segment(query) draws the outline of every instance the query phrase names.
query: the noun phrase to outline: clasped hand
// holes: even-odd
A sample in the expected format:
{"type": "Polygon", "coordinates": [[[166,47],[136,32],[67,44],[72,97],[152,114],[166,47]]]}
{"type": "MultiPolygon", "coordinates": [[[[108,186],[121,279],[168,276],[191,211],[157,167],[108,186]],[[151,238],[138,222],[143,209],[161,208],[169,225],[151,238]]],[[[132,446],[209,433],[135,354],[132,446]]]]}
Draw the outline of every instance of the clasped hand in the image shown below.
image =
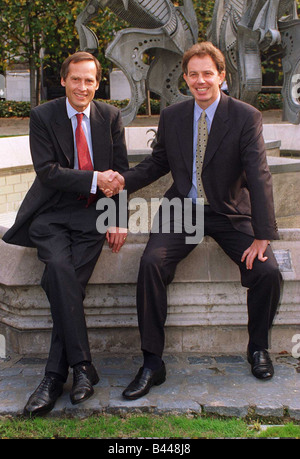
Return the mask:
{"type": "Polygon", "coordinates": [[[112,196],[117,194],[124,189],[125,182],[124,178],[121,174],[116,171],[110,170],[105,171],[97,173],[97,185],[100,190],[108,197],[112,197],[112,196]]]}

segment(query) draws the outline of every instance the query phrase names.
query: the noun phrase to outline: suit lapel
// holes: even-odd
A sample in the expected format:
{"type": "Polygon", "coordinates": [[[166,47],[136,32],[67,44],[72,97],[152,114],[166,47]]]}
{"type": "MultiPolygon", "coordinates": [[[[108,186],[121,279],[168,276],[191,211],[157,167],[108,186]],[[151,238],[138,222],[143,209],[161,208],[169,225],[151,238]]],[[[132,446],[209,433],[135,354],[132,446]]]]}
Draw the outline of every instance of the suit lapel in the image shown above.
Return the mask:
{"type": "Polygon", "coordinates": [[[92,100],[91,105],[91,120],[91,130],[93,151],[94,165],[94,169],[100,171],[108,169],[109,167],[110,145],[108,144],[108,140],[111,137],[105,131],[106,126],[105,120],[101,112],[99,105],[96,105],[92,100]]]}
{"type": "MultiPolygon", "coordinates": [[[[93,149],[94,165],[94,170],[104,170],[108,168],[109,155],[110,151],[109,146],[107,143],[109,136],[105,134],[105,121],[98,106],[92,101],[91,104],[91,112],[90,116],[92,140],[93,149]]],[[[66,99],[64,98],[58,100],[55,115],[51,121],[52,127],[58,142],[68,162],[69,167],[74,168],[74,142],[73,131],[71,121],[68,117],[66,107],[66,99]]]]}
{"type": "Polygon", "coordinates": [[[64,153],[70,167],[72,168],[74,165],[74,148],[73,133],[71,121],[68,117],[66,107],[66,99],[62,98],[57,100],[56,111],[54,117],[50,121],[55,135],[63,153],[64,153]]]}
{"type": "Polygon", "coordinates": [[[228,131],[229,127],[228,118],[229,120],[228,111],[228,97],[221,92],[221,98],[219,104],[215,113],[212,125],[210,131],[206,150],[203,165],[203,169],[207,166],[217,151],[222,140],[228,131]]]}

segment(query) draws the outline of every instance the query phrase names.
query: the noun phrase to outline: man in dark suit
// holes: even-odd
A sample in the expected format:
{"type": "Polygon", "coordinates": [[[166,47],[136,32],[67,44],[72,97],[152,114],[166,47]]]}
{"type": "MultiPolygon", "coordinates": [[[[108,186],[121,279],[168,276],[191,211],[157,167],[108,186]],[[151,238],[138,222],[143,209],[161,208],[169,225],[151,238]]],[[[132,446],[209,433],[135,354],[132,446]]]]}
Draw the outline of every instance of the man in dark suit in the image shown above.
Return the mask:
{"type": "MultiPolygon", "coordinates": [[[[183,55],[184,78],[194,99],[169,106],[161,113],[156,144],[151,155],[138,165],[123,174],[126,189],[131,193],[171,171],[174,182],[164,197],[168,199],[179,198],[183,202],[187,197],[193,201],[194,216],[200,198],[204,204],[204,234],[213,237],[240,269],[242,285],[248,288],[247,300],[249,341],[247,351],[253,374],[258,378],[267,379],[273,376],[273,367],[268,351],[268,335],[279,301],[281,285],[281,275],[269,243],[271,239],[278,239],[274,210],[271,177],[267,164],[262,129],[262,118],[260,112],[251,106],[222,93],[220,89],[225,77],[225,62],[222,53],[209,42],[195,45],[183,55]]],[[[144,363],[135,378],[123,393],[126,399],[135,399],[146,394],[154,384],[164,383],[166,371],[162,356],[164,345],[164,326],[167,313],[167,285],[172,282],[177,264],[192,251],[196,244],[186,243],[187,234],[183,227],[181,232],[175,231],[175,220],[171,215],[170,220],[173,225],[173,231],[165,232],[161,224],[159,231],[152,232],[140,263],[137,291],[137,309],[144,363]]]]}
{"type": "MultiPolygon", "coordinates": [[[[70,397],[73,404],[80,403],[92,395],[99,378],[92,362],[83,307],[86,287],[106,238],[113,252],[118,252],[126,239],[126,228],[113,227],[99,232],[96,228],[96,221],[101,212],[96,209],[96,200],[104,197],[101,188],[115,190],[116,184],[107,178],[111,169],[122,172],[128,169],[127,154],[120,112],[114,107],[92,100],[101,78],[101,67],[97,59],[89,53],[79,52],[68,57],[61,67],[61,84],[66,88],[66,96],[39,106],[32,110],[30,121],[30,146],[36,177],[21,206],[14,225],[4,235],[3,240],[9,243],[37,248],[39,259],[46,265],[41,282],[50,302],[53,325],[51,344],[44,377],[41,383],[30,397],[24,409],[26,415],[43,414],[51,410],[63,390],[63,385],[67,378],[69,367],[73,367],[73,384],[70,397]]],[[[116,215],[119,215],[119,195],[115,199],[116,215]]]]}

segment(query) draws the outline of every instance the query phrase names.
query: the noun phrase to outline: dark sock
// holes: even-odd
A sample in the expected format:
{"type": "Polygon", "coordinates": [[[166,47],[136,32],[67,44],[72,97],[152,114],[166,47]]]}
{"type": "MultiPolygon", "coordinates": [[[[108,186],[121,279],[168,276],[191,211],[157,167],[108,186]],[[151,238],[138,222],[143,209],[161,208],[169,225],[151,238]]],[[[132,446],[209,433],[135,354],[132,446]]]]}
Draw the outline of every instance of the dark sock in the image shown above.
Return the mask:
{"type": "Polygon", "coordinates": [[[162,365],[162,361],[161,357],[147,351],[143,351],[144,359],[144,367],[153,370],[158,370],[162,365]]]}

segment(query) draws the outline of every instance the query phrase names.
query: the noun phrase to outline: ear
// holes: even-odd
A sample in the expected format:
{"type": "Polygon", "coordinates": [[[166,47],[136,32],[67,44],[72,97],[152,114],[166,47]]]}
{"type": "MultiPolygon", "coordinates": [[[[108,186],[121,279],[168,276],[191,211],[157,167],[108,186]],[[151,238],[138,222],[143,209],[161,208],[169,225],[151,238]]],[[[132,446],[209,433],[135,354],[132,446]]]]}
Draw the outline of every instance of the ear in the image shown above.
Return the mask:
{"type": "Polygon", "coordinates": [[[64,88],[66,84],[64,79],[62,77],[61,80],[61,84],[64,88]]]}
{"type": "Polygon", "coordinates": [[[225,79],[226,74],[225,71],[221,71],[223,72],[219,73],[220,82],[220,86],[222,85],[225,79]]]}

